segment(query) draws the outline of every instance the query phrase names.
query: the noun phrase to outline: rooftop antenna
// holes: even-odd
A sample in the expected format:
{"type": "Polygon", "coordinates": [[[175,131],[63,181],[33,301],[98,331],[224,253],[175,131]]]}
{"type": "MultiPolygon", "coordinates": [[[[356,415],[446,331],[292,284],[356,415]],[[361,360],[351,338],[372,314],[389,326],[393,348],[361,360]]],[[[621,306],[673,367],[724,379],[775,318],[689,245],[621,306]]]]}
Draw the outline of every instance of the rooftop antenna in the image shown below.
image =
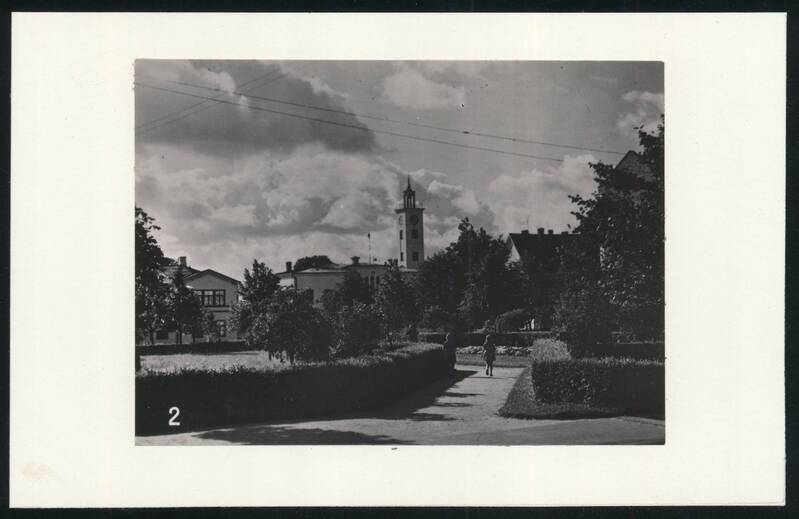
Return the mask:
{"type": "Polygon", "coordinates": [[[526,230],[529,231],[529,214],[526,218],[526,230]]]}
{"type": "Polygon", "coordinates": [[[370,265],[372,263],[371,246],[371,232],[367,233],[368,243],[369,257],[369,261],[370,265]]]}

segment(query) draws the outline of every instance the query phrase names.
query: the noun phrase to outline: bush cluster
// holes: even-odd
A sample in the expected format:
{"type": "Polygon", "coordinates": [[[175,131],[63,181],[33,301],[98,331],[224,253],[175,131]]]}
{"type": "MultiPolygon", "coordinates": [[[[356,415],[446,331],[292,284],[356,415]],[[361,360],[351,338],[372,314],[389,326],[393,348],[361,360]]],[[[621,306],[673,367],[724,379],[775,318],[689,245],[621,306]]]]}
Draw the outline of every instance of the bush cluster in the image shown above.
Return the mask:
{"type": "MultiPolygon", "coordinates": [[[[557,337],[557,333],[549,331],[539,331],[537,332],[495,333],[491,333],[497,346],[520,347],[532,347],[537,339],[547,339],[557,337]]],[[[474,332],[472,333],[465,333],[460,335],[462,343],[460,347],[475,346],[482,346],[486,334],[483,332],[474,332]]],[[[439,332],[434,333],[419,333],[419,340],[422,342],[427,342],[443,344],[447,333],[439,332]]]]}
{"type": "Polygon", "coordinates": [[[596,359],[592,358],[549,360],[538,362],[533,362],[531,368],[531,380],[536,399],[545,403],[568,402],[588,405],[611,406],[623,412],[663,412],[665,404],[664,366],[662,362],[645,360],[609,358],[596,359]]]}
{"type": "Polygon", "coordinates": [[[168,426],[169,408],[176,405],[180,410],[181,430],[263,421],[281,418],[310,417],[333,413],[357,411],[381,405],[405,395],[440,377],[446,371],[446,362],[442,348],[435,344],[417,344],[397,350],[330,362],[278,366],[267,369],[236,368],[216,371],[186,370],[169,373],[144,373],[136,375],[136,434],[150,434],[176,431],[168,426]]]}
{"type": "Polygon", "coordinates": [[[497,316],[495,322],[495,330],[500,333],[518,331],[530,321],[530,316],[528,311],[524,309],[515,309],[497,316]]]}

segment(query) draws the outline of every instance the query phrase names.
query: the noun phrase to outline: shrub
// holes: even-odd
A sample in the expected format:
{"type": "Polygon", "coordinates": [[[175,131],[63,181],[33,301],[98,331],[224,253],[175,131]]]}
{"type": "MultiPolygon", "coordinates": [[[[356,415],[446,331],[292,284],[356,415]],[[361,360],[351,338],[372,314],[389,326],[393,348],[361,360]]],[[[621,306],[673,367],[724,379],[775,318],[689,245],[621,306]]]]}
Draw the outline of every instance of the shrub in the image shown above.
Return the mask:
{"type": "Polygon", "coordinates": [[[562,341],[553,338],[535,339],[529,354],[534,361],[555,360],[563,360],[571,358],[567,345],[562,341]]]}
{"type": "Polygon", "coordinates": [[[368,353],[377,348],[382,335],[379,315],[373,306],[360,303],[356,303],[352,306],[346,306],[339,310],[336,327],[336,340],[334,353],[337,358],[349,357],[368,353]]]}
{"type": "Polygon", "coordinates": [[[423,327],[433,329],[441,329],[445,328],[451,319],[450,313],[448,313],[439,306],[432,306],[423,309],[420,325],[423,327]]]}
{"type": "Polygon", "coordinates": [[[518,331],[524,327],[526,323],[530,322],[530,317],[528,311],[523,309],[515,309],[497,316],[495,323],[496,332],[509,332],[518,331]]]}
{"type": "MultiPolygon", "coordinates": [[[[549,331],[540,331],[536,332],[496,333],[491,333],[497,346],[522,347],[529,347],[533,346],[536,340],[541,339],[555,338],[557,333],[549,331]]],[[[486,333],[478,332],[473,333],[465,333],[459,336],[460,340],[459,344],[461,347],[472,346],[482,346],[486,333]]],[[[431,333],[419,333],[419,340],[422,342],[429,342],[443,344],[446,334],[441,332],[435,332],[431,333]]]]}
{"type": "Polygon", "coordinates": [[[665,403],[664,366],[662,362],[641,360],[608,358],[598,359],[583,358],[579,359],[550,360],[532,363],[531,378],[536,399],[546,403],[567,402],[591,405],[608,405],[616,407],[621,411],[634,412],[644,411],[663,412],[665,403]]]}
{"type": "Polygon", "coordinates": [[[268,369],[248,369],[240,367],[215,371],[199,370],[186,370],[167,373],[139,373],[136,377],[136,434],[149,434],[175,430],[167,425],[169,408],[176,405],[180,410],[181,430],[264,421],[272,419],[320,416],[326,414],[361,410],[384,404],[405,395],[434,380],[446,373],[446,362],[442,348],[434,344],[415,344],[395,351],[339,360],[333,362],[275,366],[268,369]]]}

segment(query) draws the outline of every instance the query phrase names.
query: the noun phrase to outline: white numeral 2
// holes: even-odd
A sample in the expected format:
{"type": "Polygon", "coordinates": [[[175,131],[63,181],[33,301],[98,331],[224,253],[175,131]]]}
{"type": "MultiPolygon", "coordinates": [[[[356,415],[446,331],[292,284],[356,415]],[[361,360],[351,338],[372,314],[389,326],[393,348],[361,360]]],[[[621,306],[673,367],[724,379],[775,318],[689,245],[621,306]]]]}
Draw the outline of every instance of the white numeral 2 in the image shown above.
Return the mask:
{"type": "Polygon", "coordinates": [[[168,423],[169,426],[181,426],[180,422],[176,421],[180,413],[180,411],[178,407],[173,406],[169,409],[169,413],[171,416],[168,423]]]}

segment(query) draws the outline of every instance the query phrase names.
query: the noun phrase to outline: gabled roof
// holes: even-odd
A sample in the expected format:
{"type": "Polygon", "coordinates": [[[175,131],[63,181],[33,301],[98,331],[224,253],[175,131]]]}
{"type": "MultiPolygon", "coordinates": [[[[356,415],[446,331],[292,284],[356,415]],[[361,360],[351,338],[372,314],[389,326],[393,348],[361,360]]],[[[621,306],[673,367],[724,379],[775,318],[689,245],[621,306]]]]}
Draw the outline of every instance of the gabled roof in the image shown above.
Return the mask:
{"type": "Polygon", "coordinates": [[[506,242],[509,248],[514,247],[520,256],[524,256],[528,254],[550,254],[557,247],[566,243],[575,237],[575,234],[549,234],[527,233],[509,233],[506,242]]]}
{"type": "Polygon", "coordinates": [[[188,282],[193,279],[195,279],[203,275],[208,274],[233,283],[238,285],[240,282],[235,279],[220,273],[211,269],[206,269],[202,271],[196,271],[183,279],[188,282]]]}
{"type": "Polygon", "coordinates": [[[628,151],[618,164],[615,169],[625,171],[638,177],[646,179],[650,178],[652,174],[650,169],[648,166],[643,160],[639,154],[634,151],[628,151]]]}

